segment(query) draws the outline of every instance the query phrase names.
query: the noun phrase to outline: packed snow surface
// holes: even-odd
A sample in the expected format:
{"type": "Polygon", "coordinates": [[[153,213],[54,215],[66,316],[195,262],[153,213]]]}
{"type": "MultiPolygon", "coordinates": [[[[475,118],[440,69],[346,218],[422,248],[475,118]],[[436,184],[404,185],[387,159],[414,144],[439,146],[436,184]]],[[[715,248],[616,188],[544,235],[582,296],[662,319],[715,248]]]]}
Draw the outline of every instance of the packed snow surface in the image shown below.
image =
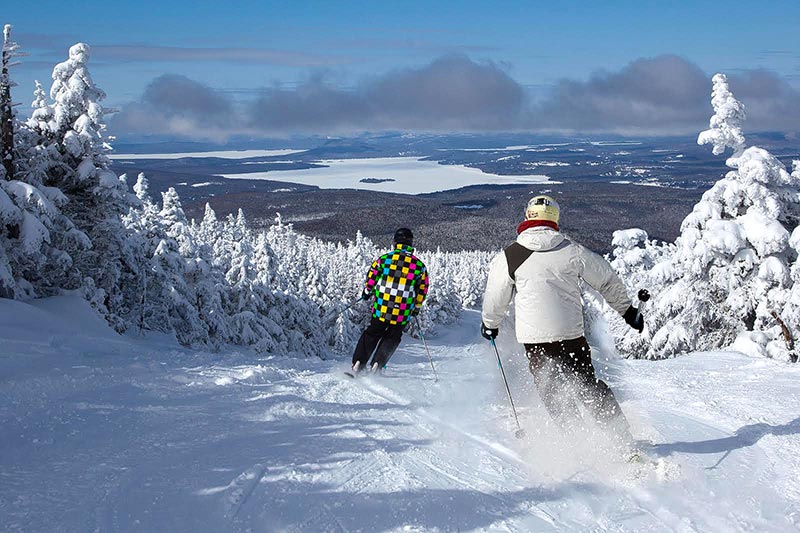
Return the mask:
{"type": "Polygon", "coordinates": [[[800,405],[797,392],[800,367],[730,352],[700,353],[661,362],[621,360],[606,356],[608,340],[601,334],[594,335],[595,364],[615,389],[639,439],[652,440],[649,453],[657,463],[630,464],[612,454],[598,433],[584,430],[566,437],[553,429],[537,400],[519,350],[504,328],[498,343],[527,438],[514,439],[514,427],[493,352],[475,332],[479,317],[471,311],[451,330],[428,339],[440,379],[435,383],[422,343],[407,336],[384,376],[354,381],[343,376],[346,362],[259,357],[235,349],[211,354],[178,347],[171,339],[122,337],[115,334],[77,297],[61,297],[28,303],[0,299],[0,514],[3,530],[26,531],[791,531],[800,527],[800,405]]]}
{"type": "Polygon", "coordinates": [[[522,184],[547,182],[549,178],[545,175],[500,175],[483,172],[479,169],[460,165],[442,165],[434,161],[422,160],[415,157],[387,157],[383,158],[344,159],[315,161],[325,167],[294,170],[282,170],[237,174],[222,174],[223,177],[231,179],[261,179],[317,186],[324,189],[359,189],[408,194],[422,194],[482,184],[522,184]],[[364,183],[363,178],[389,179],[394,180],[377,183],[364,183]]]}
{"type": "Polygon", "coordinates": [[[111,154],[109,158],[117,160],[161,159],[200,158],[244,159],[258,157],[268,157],[281,156],[302,153],[306,150],[284,149],[278,149],[276,150],[242,150],[220,151],[198,152],[172,153],[136,154],[111,154]]]}

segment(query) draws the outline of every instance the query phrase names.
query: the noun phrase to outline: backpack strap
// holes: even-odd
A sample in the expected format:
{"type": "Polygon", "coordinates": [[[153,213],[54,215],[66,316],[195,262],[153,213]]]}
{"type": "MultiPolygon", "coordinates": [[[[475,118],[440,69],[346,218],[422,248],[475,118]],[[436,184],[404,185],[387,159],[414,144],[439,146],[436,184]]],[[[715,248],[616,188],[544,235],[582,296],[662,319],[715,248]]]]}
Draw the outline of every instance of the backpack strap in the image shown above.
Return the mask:
{"type": "Polygon", "coordinates": [[[515,271],[529,258],[533,251],[516,242],[506,247],[504,251],[508,267],[508,273],[510,278],[515,282],[515,271]]]}

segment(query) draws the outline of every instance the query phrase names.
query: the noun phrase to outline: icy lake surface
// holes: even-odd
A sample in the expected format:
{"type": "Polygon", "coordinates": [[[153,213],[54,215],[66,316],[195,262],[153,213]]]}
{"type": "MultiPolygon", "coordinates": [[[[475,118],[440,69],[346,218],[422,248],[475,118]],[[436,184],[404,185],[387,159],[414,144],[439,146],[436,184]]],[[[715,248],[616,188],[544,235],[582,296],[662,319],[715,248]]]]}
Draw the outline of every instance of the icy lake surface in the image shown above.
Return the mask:
{"type": "Polygon", "coordinates": [[[229,179],[260,179],[293,183],[315,186],[325,189],[361,189],[395,193],[414,194],[421,194],[460,188],[472,185],[491,184],[497,185],[539,183],[549,182],[548,176],[539,174],[531,175],[501,175],[486,173],[476,168],[472,168],[461,165],[441,165],[434,161],[421,160],[415,157],[390,157],[386,158],[345,159],[314,161],[326,167],[308,169],[231,174],[221,175],[229,179]],[[375,180],[394,180],[376,183],[360,181],[366,178],[371,178],[375,180]]]}
{"type": "Polygon", "coordinates": [[[174,153],[136,154],[111,154],[110,158],[116,160],[168,159],[198,158],[244,159],[258,157],[270,157],[287,155],[301,153],[306,150],[284,149],[276,150],[248,150],[226,151],[196,152],[174,153]]]}

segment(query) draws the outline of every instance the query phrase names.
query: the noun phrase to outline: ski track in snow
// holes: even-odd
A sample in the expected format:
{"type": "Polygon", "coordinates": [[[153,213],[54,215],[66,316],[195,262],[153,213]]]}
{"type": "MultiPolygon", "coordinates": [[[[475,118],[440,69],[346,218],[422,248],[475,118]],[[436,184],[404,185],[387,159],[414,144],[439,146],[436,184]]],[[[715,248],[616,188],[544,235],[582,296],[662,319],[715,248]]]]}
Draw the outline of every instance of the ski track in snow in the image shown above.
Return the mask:
{"type": "Polygon", "coordinates": [[[477,334],[478,314],[466,311],[461,325],[428,341],[441,379],[435,383],[421,342],[407,336],[383,377],[346,378],[346,362],[254,356],[241,351],[213,355],[177,347],[168,340],[116,337],[76,299],[56,298],[31,305],[0,300],[0,529],[11,531],[624,531],[791,531],[800,527],[800,423],[797,385],[800,368],[724,352],[697,354],[663,362],[605,360],[595,351],[633,424],[635,436],[653,441],[649,453],[660,465],[626,463],[594,432],[578,432],[570,438],[554,432],[536,397],[519,350],[504,329],[498,342],[527,437],[518,439],[492,351],[477,334]],[[26,320],[46,327],[25,328],[26,320]]]}

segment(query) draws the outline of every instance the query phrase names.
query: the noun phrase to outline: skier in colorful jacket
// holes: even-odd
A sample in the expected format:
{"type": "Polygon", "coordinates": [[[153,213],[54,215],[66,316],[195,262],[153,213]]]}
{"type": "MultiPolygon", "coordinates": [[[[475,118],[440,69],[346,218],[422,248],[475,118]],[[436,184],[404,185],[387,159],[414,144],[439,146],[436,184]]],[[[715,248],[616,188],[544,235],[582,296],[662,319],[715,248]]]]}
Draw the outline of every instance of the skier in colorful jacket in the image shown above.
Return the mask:
{"type": "Polygon", "coordinates": [[[370,371],[377,372],[383,369],[399,345],[405,327],[412,317],[417,315],[427,295],[429,283],[427,270],[424,264],[414,253],[412,231],[407,228],[400,228],[394,234],[394,249],[382,255],[371,264],[361,299],[368,300],[374,297],[372,318],[370,324],[362,334],[357,344],[352,358],[353,370],[357,372],[366,368],[371,356],[370,371]]]}
{"type": "Polygon", "coordinates": [[[582,289],[584,283],[598,291],[613,309],[620,313],[631,327],[641,332],[643,328],[643,318],[632,305],[623,284],[609,263],[599,255],[567,239],[559,230],[560,207],[550,196],[537,196],[530,200],[526,209],[526,220],[519,225],[517,240],[495,257],[490,266],[482,310],[481,334],[488,339],[494,339],[512,298],[515,302],[516,339],[524,345],[529,364],[540,398],[551,416],[565,429],[569,429],[581,417],[575,399],[584,404],[597,421],[622,440],[628,442],[632,440],[627,422],[613,393],[606,383],[596,377],[584,331],[582,289]]]}

